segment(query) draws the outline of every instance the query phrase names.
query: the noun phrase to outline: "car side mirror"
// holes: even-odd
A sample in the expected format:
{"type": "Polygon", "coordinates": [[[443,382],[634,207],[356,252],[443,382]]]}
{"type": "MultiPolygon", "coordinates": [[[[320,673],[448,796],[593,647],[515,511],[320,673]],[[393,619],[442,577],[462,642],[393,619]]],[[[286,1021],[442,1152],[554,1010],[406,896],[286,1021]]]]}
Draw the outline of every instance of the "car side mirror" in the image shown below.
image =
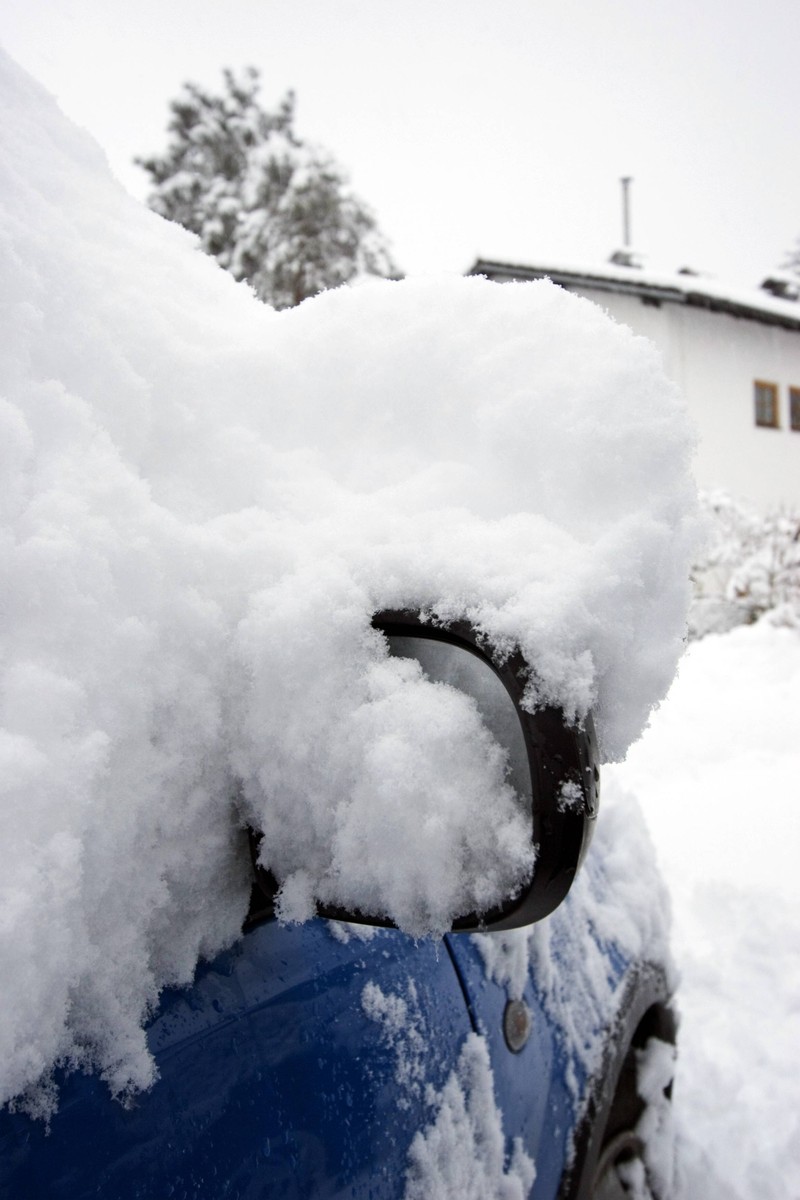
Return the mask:
{"type": "MultiPolygon", "coordinates": [[[[549,915],[566,896],[591,839],[598,808],[598,773],[593,725],[590,716],[581,727],[568,725],[559,709],[548,707],[531,712],[522,706],[529,670],[519,651],[504,656],[497,653],[466,620],[439,625],[408,609],[376,613],[371,624],[385,635],[391,655],[417,659],[428,679],[455,687],[473,697],[486,726],[508,753],[508,778],[530,815],[531,841],[537,852],[533,877],[522,891],[488,912],[466,914],[454,921],[453,931],[494,931],[526,926],[549,915]]],[[[251,831],[250,844],[256,883],[250,917],[253,922],[269,915],[279,885],[272,874],[258,864],[259,835],[251,831]]],[[[324,918],[389,927],[394,923],[382,917],[320,904],[317,911],[324,918]]]]}

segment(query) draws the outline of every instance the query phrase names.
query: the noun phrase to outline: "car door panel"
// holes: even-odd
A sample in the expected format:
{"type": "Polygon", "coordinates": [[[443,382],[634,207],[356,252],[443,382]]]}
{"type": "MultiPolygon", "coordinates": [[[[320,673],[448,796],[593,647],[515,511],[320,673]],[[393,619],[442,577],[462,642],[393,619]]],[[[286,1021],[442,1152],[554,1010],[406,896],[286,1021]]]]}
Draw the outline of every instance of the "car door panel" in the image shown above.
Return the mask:
{"type": "Polygon", "coordinates": [[[109,1200],[222,1197],[244,1200],[338,1200],[343,1197],[393,1200],[402,1196],[408,1148],[416,1131],[428,1118],[423,1085],[442,1086],[472,1025],[459,980],[442,943],[416,942],[395,931],[376,930],[367,939],[334,937],[326,921],[288,928],[271,921],[252,929],[233,949],[201,968],[192,987],[165,994],[148,1036],[161,1075],[153,1088],[122,1107],[96,1077],[76,1074],[62,1080],[62,1098],[49,1131],[20,1112],[0,1114],[0,1194],[10,1200],[79,1200],[100,1195],[109,1200]],[[366,1012],[362,995],[369,984],[378,998],[400,998],[415,1026],[421,1069],[404,1077],[398,1066],[404,1052],[396,1033],[366,1012]]]}
{"type": "Polygon", "coordinates": [[[519,1136],[537,1168],[531,1200],[552,1200],[559,1188],[574,1120],[573,1105],[566,1079],[569,1060],[529,975],[522,997],[530,1015],[530,1034],[523,1048],[516,1054],[508,1048],[503,1029],[503,1018],[510,994],[490,977],[476,940],[468,935],[450,935],[448,940],[480,1031],[487,1040],[494,1079],[496,1099],[503,1114],[504,1132],[508,1140],[519,1136]]]}

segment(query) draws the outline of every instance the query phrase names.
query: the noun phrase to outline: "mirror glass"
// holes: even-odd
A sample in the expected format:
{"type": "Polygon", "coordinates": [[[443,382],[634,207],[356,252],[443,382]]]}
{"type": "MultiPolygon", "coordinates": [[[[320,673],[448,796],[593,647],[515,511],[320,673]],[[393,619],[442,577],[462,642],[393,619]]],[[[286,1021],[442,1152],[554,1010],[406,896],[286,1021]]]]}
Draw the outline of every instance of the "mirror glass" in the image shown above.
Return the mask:
{"type": "Polygon", "coordinates": [[[412,658],[419,662],[425,674],[431,681],[445,683],[469,695],[475,702],[485,725],[498,743],[506,750],[508,757],[508,782],[529,806],[532,801],[532,786],[522,727],[515,705],[500,678],[486,661],[463,647],[442,641],[419,637],[387,635],[391,655],[412,658]]]}

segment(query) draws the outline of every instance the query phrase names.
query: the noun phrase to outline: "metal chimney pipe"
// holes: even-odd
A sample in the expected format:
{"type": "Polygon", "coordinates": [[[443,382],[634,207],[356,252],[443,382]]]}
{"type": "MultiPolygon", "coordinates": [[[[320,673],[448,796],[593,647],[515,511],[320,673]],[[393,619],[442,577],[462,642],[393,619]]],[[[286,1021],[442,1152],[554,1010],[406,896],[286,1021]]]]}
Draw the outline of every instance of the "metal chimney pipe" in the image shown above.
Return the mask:
{"type": "Polygon", "coordinates": [[[622,186],[623,216],[623,246],[628,249],[631,244],[630,215],[629,189],[632,182],[632,177],[622,177],[620,181],[622,186]]]}

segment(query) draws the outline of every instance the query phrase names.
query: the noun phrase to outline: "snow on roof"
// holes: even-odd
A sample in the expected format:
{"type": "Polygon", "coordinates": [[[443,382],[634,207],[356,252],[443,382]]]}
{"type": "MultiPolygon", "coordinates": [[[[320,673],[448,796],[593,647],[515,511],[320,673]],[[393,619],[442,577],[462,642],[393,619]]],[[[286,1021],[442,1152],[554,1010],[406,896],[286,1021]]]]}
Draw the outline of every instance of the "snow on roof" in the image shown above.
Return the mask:
{"type": "Polygon", "coordinates": [[[759,289],[735,288],[723,284],[711,277],[685,268],[674,273],[654,271],[636,265],[559,263],[513,264],[479,258],[468,273],[496,280],[529,280],[548,279],[565,288],[590,289],[632,295],[660,303],[669,302],[780,326],[786,329],[800,331],[800,301],[775,294],[765,286],[770,281],[790,282],[778,272],[772,272],[759,289]]]}

